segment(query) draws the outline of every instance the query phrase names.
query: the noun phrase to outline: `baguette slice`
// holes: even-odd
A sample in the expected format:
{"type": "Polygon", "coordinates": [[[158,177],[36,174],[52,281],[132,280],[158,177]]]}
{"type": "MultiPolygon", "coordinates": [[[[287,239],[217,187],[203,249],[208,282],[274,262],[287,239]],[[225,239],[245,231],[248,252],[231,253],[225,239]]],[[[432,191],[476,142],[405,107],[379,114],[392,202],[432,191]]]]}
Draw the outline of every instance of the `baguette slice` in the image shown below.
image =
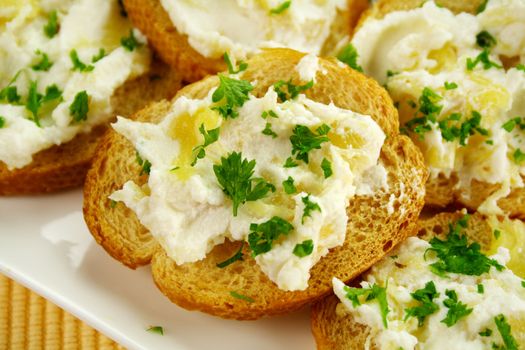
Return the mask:
{"type": "MultiPolygon", "coordinates": [[[[336,308],[339,303],[339,300],[334,294],[317,303],[313,304],[311,314],[311,323],[312,331],[319,350],[328,349],[333,350],[364,349],[366,341],[370,333],[370,328],[364,325],[355,322],[351,315],[339,316],[336,312],[336,308]]],[[[448,226],[450,222],[458,221],[464,214],[461,210],[454,213],[441,213],[429,218],[419,220],[417,235],[423,239],[428,240],[435,236],[444,239],[449,231],[448,226]]],[[[493,237],[493,232],[485,217],[478,212],[470,216],[468,228],[463,231],[470,240],[474,240],[481,244],[481,250],[489,250],[493,237]]],[[[525,345],[525,332],[513,333],[520,344],[525,345]]],[[[371,349],[377,349],[377,347],[371,345],[371,349]]]]}
{"type": "MultiPolygon", "coordinates": [[[[0,162],[0,196],[46,193],[81,186],[95,152],[99,140],[108,126],[100,126],[85,134],[79,134],[70,142],[44,150],[34,155],[32,163],[20,169],[8,170],[4,163],[0,162]]],[[[182,84],[178,74],[172,69],[158,61],[153,61],[151,72],[129,81],[117,89],[112,97],[111,103],[114,109],[114,115],[130,116],[135,112],[150,103],[165,98],[170,98],[179,90],[182,84]]]]}
{"type": "MultiPolygon", "coordinates": [[[[96,240],[112,256],[132,269],[151,262],[154,281],[162,292],[175,303],[187,309],[198,310],[225,318],[250,319],[292,311],[331,292],[331,278],[335,275],[346,281],[359,275],[415,230],[417,217],[423,205],[424,186],[427,176],[420,153],[411,141],[398,133],[397,114],[387,93],[376,82],[345,66],[341,66],[330,60],[320,59],[321,70],[327,70],[325,75],[319,73],[314,87],[305,92],[309,98],[325,103],[332,101],[335,105],[371,116],[389,136],[382,149],[380,158],[389,173],[388,180],[390,188],[373,196],[357,196],[349,202],[348,210],[349,218],[346,241],[343,246],[335,248],[312,269],[308,288],[304,291],[286,292],[279,289],[263,273],[246,250],[244,260],[236,262],[223,269],[217,268],[215,264],[232,256],[240,246],[240,242],[227,242],[214,248],[203,261],[177,266],[163,251],[133,213],[121,203],[112,208],[108,196],[129,180],[144,182],[139,176],[140,169],[135,160],[135,150],[125,138],[112,131],[106,134],[100,145],[92,167],[88,174],[84,190],[84,215],[86,223],[96,240]],[[253,303],[237,299],[231,296],[232,291],[253,298],[253,303]],[[397,198],[392,204],[393,212],[388,213],[388,205],[391,194],[397,198]]],[[[258,81],[252,93],[261,97],[276,81],[292,79],[296,85],[299,81],[294,68],[304,54],[286,49],[272,49],[250,59],[243,80],[258,81]]],[[[186,87],[177,95],[203,99],[218,83],[217,77],[210,77],[204,80],[186,87]]],[[[137,120],[157,122],[162,119],[171,104],[165,101],[152,105],[136,114],[137,120]]]]}
{"type": "MultiPolygon", "coordinates": [[[[188,82],[195,82],[210,74],[225,70],[226,66],[222,59],[207,58],[199,53],[189,44],[187,35],[178,32],[167,13],[162,6],[160,0],[123,0],[126,10],[133,24],[145,34],[149,41],[164,61],[180,71],[183,79],[188,82]]],[[[322,54],[332,53],[343,37],[350,34],[360,15],[368,6],[368,0],[348,0],[348,11],[344,12],[332,26],[332,33],[325,43],[322,54]]]]}
{"type": "MultiPolygon", "coordinates": [[[[477,209],[486,199],[500,188],[500,184],[492,184],[476,180],[472,180],[470,193],[456,186],[458,181],[456,176],[446,177],[441,175],[434,179],[430,178],[426,185],[426,190],[425,205],[432,206],[438,208],[444,208],[451,205],[459,207],[465,207],[472,211],[476,211],[477,209]]],[[[356,27],[356,32],[360,28],[367,19],[372,18],[380,19],[389,13],[397,11],[406,11],[420,7],[427,0],[379,0],[373,6],[363,13],[356,27]]],[[[517,218],[525,220],[525,187],[512,189],[509,195],[497,201],[498,206],[512,218],[517,218]]],[[[487,1],[481,0],[476,0],[470,1],[438,0],[436,3],[451,10],[452,12],[457,13],[465,12],[473,14],[477,13],[479,7],[487,1]]],[[[520,62],[509,58],[502,57],[505,66],[513,66],[520,62]]],[[[525,176],[522,177],[525,182],[525,176]]]]}

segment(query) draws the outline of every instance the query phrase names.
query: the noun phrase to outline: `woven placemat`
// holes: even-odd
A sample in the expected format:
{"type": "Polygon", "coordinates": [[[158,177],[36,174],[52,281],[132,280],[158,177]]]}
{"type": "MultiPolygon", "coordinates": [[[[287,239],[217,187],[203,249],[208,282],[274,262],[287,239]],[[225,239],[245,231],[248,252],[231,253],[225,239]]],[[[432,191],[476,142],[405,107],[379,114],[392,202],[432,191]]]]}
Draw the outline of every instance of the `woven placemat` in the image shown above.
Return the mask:
{"type": "Polygon", "coordinates": [[[55,305],[12,280],[0,274],[0,349],[4,350],[31,349],[101,349],[106,350],[125,349],[113,341],[55,305]]]}

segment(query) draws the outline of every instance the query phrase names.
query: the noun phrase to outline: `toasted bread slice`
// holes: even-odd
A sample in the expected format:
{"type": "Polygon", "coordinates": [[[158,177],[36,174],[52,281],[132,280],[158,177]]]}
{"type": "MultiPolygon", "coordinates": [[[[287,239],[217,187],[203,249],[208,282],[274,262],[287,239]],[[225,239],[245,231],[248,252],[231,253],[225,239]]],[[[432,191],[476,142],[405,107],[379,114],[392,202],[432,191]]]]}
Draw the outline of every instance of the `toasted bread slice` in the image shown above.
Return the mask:
{"type": "MultiPolygon", "coordinates": [[[[35,155],[32,163],[20,169],[8,170],[4,163],[0,162],[0,195],[13,195],[32,194],[53,192],[69,188],[81,186],[95,152],[99,140],[108,126],[100,126],[89,133],[78,135],[70,142],[44,150],[35,155]]],[[[153,61],[151,72],[126,83],[115,91],[111,102],[113,106],[115,115],[130,116],[136,111],[154,101],[172,97],[182,86],[179,74],[159,61],[153,61]]]]}
{"type": "MultiPolygon", "coordinates": [[[[144,33],[153,47],[164,61],[179,70],[184,80],[188,82],[194,82],[210,74],[214,74],[227,68],[222,59],[206,58],[194,49],[188,42],[188,37],[178,32],[167,13],[162,6],[160,0],[124,0],[124,4],[132,23],[144,33]]],[[[348,11],[342,14],[333,25],[331,36],[326,40],[322,54],[330,54],[343,37],[350,34],[360,15],[368,6],[368,0],[348,0],[348,11]]]]}
{"type": "MultiPolygon", "coordinates": [[[[199,310],[225,318],[250,319],[291,311],[331,292],[331,277],[335,275],[347,281],[361,273],[414,231],[416,219],[423,205],[424,186],[427,176],[421,156],[416,147],[407,137],[398,134],[396,111],[386,92],[376,82],[345,66],[341,66],[330,60],[320,59],[320,64],[327,74],[318,74],[316,85],[305,93],[308,97],[319,102],[329,103],[371,116],[389,136],[382,149],[381,160],[388,172],[389,190],[380,191],[374,196],[357,196],[350,201],[348,208],[349,218],[346,240],[343,246],[334,249],[312,269],[308,288],[304,291],[290,292],[282,291],[263,273],[250,256],[223,269],[216,268],[216,264],[231,256],[239,248],[240,242],[228,242],[214,248],[203,261],[177,266],[155,242],[133,213],[121,203],[112,208],[108,196],[129,180],[139,181],[140,167],[136,164],[134,147],[123,137],[112,131],[106,134],[98,149],[93,165],[88,174],[84,192],[84,218],[95,239],[115,258],[132,269],[151,261],[154,280],[161,291],[176,304],[191,310],[199,310]],[[252,298],[253,302],[236,299],[229,294],[233,291],[252,298]],[[391,194],[396,197],[390,214],[388,207],[391,194]]],[[[285,49],[272,49],[252,58],[243,78],[249,81],[257,81],[253,94],[260,97],[277,81],[291,79],[297,83],[299,77],[294,68],[304,54],[285,49]]],[[[204,80],[186,87],[177,95],[203,99],[218,83],[217,77],[210,77],[204,80]]],[[[138,120],[158,122],[171,105],[167,102],[160,102],[141,111],[135,116],[138,120]]]]}
{"type": "MultiPolygon", "coordinates": [[[[448,177],[440,176],[436,178],[430,178],[426,186],[426,191],[425,204],[434,207],[443,208],[454,204],[459,207],[465,207],[470,210],[474,211],[490,196],[500,188],[500,184],[494,184],[473,180],[471,184],[471,190],[469,193],[456,186],[458,181],[455,176],[448,177]]],[[[390,12],[408,10],[419,7],[426,1],[420,0],[379,0],[373,6],[363,13],[356,28],[357,31],[368,18],[374,18],[378,19],[382,18],[390,12]]],[[[516,218],[525,219],[525,188],[513,188],[509,195],[497,201],[498,206],[512,218],[516,218]]],[[[455,13],[465,12],[473,14],[477,14],[478,8],[486,2],[482,0],[468,1],[438,0],[436,3],[451,10],[455,13]]],[[[510,63],[511,59],[507,58],[504,63],[506,67],[516,65],[519,61],[514,60],[510,63]]]]}
{"type": "MultiPolygon", "coordinates": [[[[311,315],[311,325],[313,334],[317,344],[318,349],[342,350],[355,349],[364,349],[366,341],[370,333],[370,328],[364,325],[355,322],[352,316],[348,314],[344,315],[337,315],[336,308],[340,301],[334,294],[317,303],[313,304],[311,315]]],[[[418,227],[417,235],[423,239],[428,240],[435,236],[444,239],[449,231],[448,226],[450,222],[456,221],[462,217],[464,213],[460,211],[453,213],[441,213],[429,218],[419,220],[417,225],[418,227]]],[[[493,231],[485,216],[477,213],[470,216],[468,228],[463,231],[470,240],[474,240],[481,244],[482,250],[489,250],[493,237],[493,231]]],[[[513,334],[519,337],[520,344],[525,344],[525,333],[513,334]]],[[[377,349],[372,343],[370,349],[377,349]]]]}

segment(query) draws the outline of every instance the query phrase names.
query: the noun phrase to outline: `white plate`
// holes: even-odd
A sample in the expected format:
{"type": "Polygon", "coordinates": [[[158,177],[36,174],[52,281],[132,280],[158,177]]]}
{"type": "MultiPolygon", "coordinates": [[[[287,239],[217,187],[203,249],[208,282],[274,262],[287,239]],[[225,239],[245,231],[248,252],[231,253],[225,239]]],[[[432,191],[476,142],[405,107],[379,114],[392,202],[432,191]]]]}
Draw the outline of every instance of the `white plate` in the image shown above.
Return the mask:
{"type": "Polygon", "coordinates": [[[225,349],[229,350],[244,349],[256,350],[271,349],[315,349],[310,329],[308,309],[289,315],[254,321],[236,321],[224,320],[196,312],[190,312],[180,308],[168,301],[154,285],[148,266],[134,271],[127,268],[107,255],[103,249],[95,243],[84,223],[81,210],[82,196],[78,190],[49,196],[14,198],[0,198],[0,271],[58,305],[128,348],[135,349],[225,349]],[[163,326],[165,334],[161,336],[147,331],[148,326],[163,326]]]}

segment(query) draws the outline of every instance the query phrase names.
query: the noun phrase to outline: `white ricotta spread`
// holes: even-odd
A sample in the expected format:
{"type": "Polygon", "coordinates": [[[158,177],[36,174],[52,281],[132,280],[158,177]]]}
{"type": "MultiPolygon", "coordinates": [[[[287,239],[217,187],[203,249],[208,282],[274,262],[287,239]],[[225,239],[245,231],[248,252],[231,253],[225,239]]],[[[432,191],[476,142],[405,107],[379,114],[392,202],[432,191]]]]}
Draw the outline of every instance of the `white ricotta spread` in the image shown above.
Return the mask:
{"type": "MultiPolygon", "coordinates": [[[[31,162],[34,154],[49,147],[70,141],[79,133],[88,132],[96,125],[106,122],[112,117],[111,97],[114,91],[127,80],[145,72],[149,65],[150,54],[145,44],[131,51],[121,46],[121,39],[130,36],[131,25],[119,14],[120,9],[117,1],[96,0],[56,1],[49,0],[33,1],[10,1],[0,13],[0,90],[16,88],[17,101],[9,100],[5,95],[0,97],[0,115],[2,119],[0,130],[0,160],[10,169],[23,167],[31,162]],[[37,115],[40,126],[36,122],[34,115],[28,108],[32,81],[36,83],[38,94],[45,95],[48,87],[55,85],[61,92],[61,98],[42,103],[37,115]],[[88,94],[88,111],[85,120],[74,121],[69,110],[78,93],[83,91],[88,94]],[[87,66],[93,66],[91,71],[72,71],[73,65],[70,55],[72,50],[76,50],[79,59],[87,66]],[[45,34],[44,29],[54,11],[56,11],[58,31],[51,39],[45,34]],[[32,68],[44,60],[44,53],[49,63],[45,71],[32,68]],[[100,49],[104,50],[105,56],[94,62],[92,58],[100,54],[100,49]]],[[[139,33],[135,32],[138,41],[144,43],[139,33]]]]}
{"type": "Polygon", "coordinates": [[[421,149],[433,177],[457,175],[463,196],[469,197],[471,180],[476,180],[500,185],[500,189],[485,201],[478,210],[484,213],[502,214],[495,202],[509,193],[511,189],[524,186],[525,166],[525,129],[517,126],[508,132],[502,126],[513,118],[525,116],[525,70],[516,65],[525,62],[525,0],[489,0],[485,10],[476,16],[465,13],[455,15],[447,9],[438,7],[430,0],[420,8],[387,14],[383,19],[368,19],[356,34],[352,41],[359,54],[358,62],[366,72],[385,85],[398,106],[401,124],[421,149]],[[496,40],[496,44],[486,52],[477,43],[477,35],[485,30],[496,40]],[[430,99],[437,108],[433,114],[419,108],[426,103],[422,98],[425,87],[438,96],[430,99]],[[506,63],[510,58],[514,60],[514,68],[504,69],[503,59],[506,63]],[[482,117],[477,125],[473,125],[474,110],[482,117]],[[429,114],[436,120],[416,120],[429,114]],[[462,127],[465,137],[462,144],[459,134],[462,127]],[[477,59],[477,65],[468,69],[468,60],[472,66],[477,59]],[[454,127],[456,135],[447,135],[454,127]]]}
{"type": "MultiPolygon", "coordinates": [[[[493,318],[503,313],[515,332],[522,329],[515,326],[525,321],[525,288],[521,286],[522,280],[509,269],[498,271],[492,267],[488,273],[477,276],[449,273],[445,278],[432,273],[429,266],[437,260],[430,252],[424,255],[431,244],[418,238],[412,237],[373,267],[361,284],[364,288],[376,284],[382,287],[386,286],[386,296],[390,311],[387,315],[388,328],[384,327],[378,302],[374,300],[365,302],[355,307],[347,296],[344,283],[336,278],[333,279],[334,291],[344,306],[345,311],[350,313],[356,321],[371,328],[371,332],[368,343],[374,343],[381,349],[462,349],[488,349],[494,344],[504,345],[493,318]],[[421,305],[410,294],[425,287],[428,281],[433,281],[439,296],[433,299],[440,309],[426,317],[422,326],[418,326],[417,317],[409,317],[405,319],[406,309],[421,305]],[[474,310],[464,317],[458,319],[457,323],[449,327],[441,321],[445,318],[449,309],[442,302],[447,299],[446,290],[455,290],[458,300],[474,310]],[[486,328],[492,331],[491,336],[479,336],[486,328]],[[482,284],[484,293],[478,292],[478,284],[482,284]]],[[[509,260],[508,249],[500,248],[497,253],[491,257],[504,266],[509,260]]]]}
{"type": "Polygon", "coordinates": [[[162,5],[169,15],[172,22],[179,32],[188,36],[189,44],[204,57],[219,58],[227,51],[234,59],[243,59],[258,52],[261,48],[278,47],[288,47],[303,52],[320,54],[326,40],[329,36],[331,27],[339,12],[347,10],[348,4],[346,0],[294,0],[290,2],[290,6],[279,13],[270,12],[286,2],[282,0],[182,0],[161,0],[162,5]]]}
{"type": "Polygon", "coordinates": [[[312,266],[332,248],[344,242],[348,217],[346,207],[356,191],[361,175],[370,169],[376,167],[385,136],[380,127],[369,117],[330,105],[318,103],[301,94],[295,99],[281,103],[272,87],[262,98],[251,96],[238,111],[239,117],[224,119],[215,111],[211,109],[213,89],[206,98],[199,100],[181,97],[174,102],[169,113],[158,125],[119,118],[113,127],[133,143],[141,157],[152,163],[148,183],[142,187],[133,182],[126,183],[122,189],[112,194],[111,199],[123,202],[136,213],[142,224],[151,231],[170,257],[178,264],[197,261],[204,258],[211,249],[227,240],[248,241],[251,223],[261,224],[277,216],[293,224],[293,230],[286,236],[274,241],[270,251],[256,256],[255,260],[265,274],[283,290],[304,290],[307,286],[312,266]],[[237,217],[232,215],[232,201],[223,191],[213,170],[214,165],[220,164],[222,158],[235,151],[242,152],[243,159],[256,160],[254,177],[261,178],[275,186],[276,190],[265,198],[240,204],[237,217]],[[283,166],[292,153],[291,136],[296,125],[306,126],[313,132],[324,123],[330,127],[329,141],[322,143],[321,148],[309,151],[309,164],[297,159],[298,166],[289,168],[283,166]],[[198,129],[202,124],[208,130],[220,127],[220,135],[217,141],[206,147],[206,156],[191,167],[195,154],[193,148],[204,142],[198,129]],[[313,252],[302,258],[293,253],[296,245],[312,239],[313,252]],[[304,217],[305,209],[304,198],[309,195],[309,200],[318,205],[320,210],[311,210],[311,216],[304,217]],[[298,192],[290,194],[284,193],[283,182],[291,177],[298,192]],[[321,167],[323,159],[330,161],[333,174],[326,178],[321,167]],[[269,124],[276,137],[261,133],[269,124]],[[274,111],[275,116],[262,117],[264,111],[274,111]]]}

